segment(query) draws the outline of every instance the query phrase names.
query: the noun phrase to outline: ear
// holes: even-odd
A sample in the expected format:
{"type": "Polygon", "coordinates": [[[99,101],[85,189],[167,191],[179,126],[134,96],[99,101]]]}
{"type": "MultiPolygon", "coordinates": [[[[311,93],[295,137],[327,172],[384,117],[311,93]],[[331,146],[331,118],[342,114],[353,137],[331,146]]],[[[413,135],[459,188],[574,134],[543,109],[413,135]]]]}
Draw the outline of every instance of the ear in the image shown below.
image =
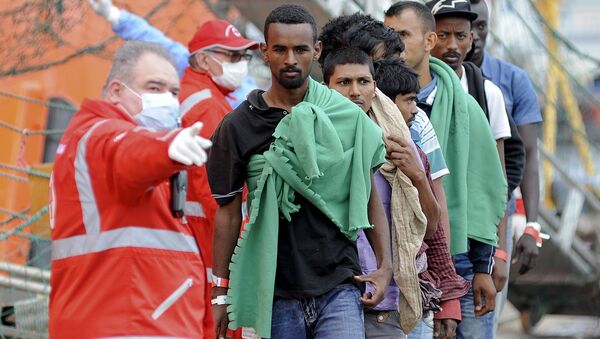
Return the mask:
{"type": "Polygon", "coordinates": [[[377,90],[376,82],[377,81],[373,80],[373,84],[374,88],[373,96],[372,100],[373,99],[376,97],[376,88],[377,90]]]}
{"type": "Polygon", "coordinates": [[[321,41],[317,41],[314,45],[314,51],[313,60],[318,60],[321,54],[322,50],[322,43],[321,41]]]}
{"type": "Polygon", "coordinates": [[[437,34],[434,32],[427,32],[425,38],[425,43],[426,51],[429,52],[434,48],[437,42],[437,34]]]}
{"type": "Polygon", "coordinates": [[[259,45],[259,50],[260,48],[261,55],[265,63],[269,63],[268,52],[268,45],[265,43],[267,42],[261,42],[259,45]]]}
{"type": "Polygon", "coordinates": [[[121,99],[122,91],[126,90],[126,89],[119,80],[115,79],[112,79],[107,86],[106,97],[107,95],[106,99],[111,103],[116,105],[120,103],[121,99]]]}

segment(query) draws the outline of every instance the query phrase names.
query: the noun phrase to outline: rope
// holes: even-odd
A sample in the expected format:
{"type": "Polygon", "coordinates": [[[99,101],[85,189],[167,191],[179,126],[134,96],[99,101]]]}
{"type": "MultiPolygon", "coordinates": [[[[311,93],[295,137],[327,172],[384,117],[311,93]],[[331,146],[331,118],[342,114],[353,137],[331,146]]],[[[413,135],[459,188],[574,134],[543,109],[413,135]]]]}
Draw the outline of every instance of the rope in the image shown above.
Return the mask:
{"type": "Polygon", "coordinates": [[[4,168],[12,170],[30,175],[36,176],[48,179],[50,178],[50,174],[42,172],[27,168],[22,168],[15,166],[3,163],[0,163],[0,168],[4,168]]]}
{"type": "Polygon", "coordinates": [[[593,56],[589,54],[582,51],[570,42],[551,25],[550,25],[546,19],[542,16],[537,7],[532,0],[528,0],[529,4],[533,8],[536,15],[538,19],[557,41],[561,42],[566,48],[579,56],[584,59],[586,59],[596,64],[596,67],[600,67],[600,60],[593,56]]]}
{"type": "Polygon", "coordinates": [[[27,135],[61,135],[64,133],[65,129],[55,129],[47,130],[33,131],[26,129],[20,129],[16,127],[6,123],[2,121],[0,121],[0,126],[20,134],[27,135]]]}
{"type": "Polygon", "coordinates": [[[27,183],[29,181],[25,178],[9,174],[8,173],[0,172],[0,176],[5,177],[11,180],[23,183],[27,183]]]}
{"type": "MultiPolygon", "coordinates": [[[[588,144],[592,146],[596,150],[600,152],[600,146],[590,139],[589,135],[585,132],[573,126],[571,120],[567,118],[565,113],[563,109],[556,104],[556,102],[550,102],[554,107],[561,115],[567,123],[566,126],[573,132],[585,138],[588,144]]],[[[499,46],[503,48],[507,53],[506,53],[512,62],[518,61],[514,57],[510,50],[506,45],[501,38],[497,36],[494,32],[490,31],[490,36],[497,42],[499,46]]],[[[531,81],[538,94],[544,97],[544,101],[548,101],[544,88],[532,78],[531,81]]]]}
{"type": "Polygon", "coordinates": [[[27,220],[14,228],[11,230],[6,232],[2,235],[0,235],[0,241],[4,241],[5,240],[11,236],[21,231],[34,222],[38,220],[45,214],[48,212],[49,205],[45,205],[27,220]]]}
{"type": "Polygon", "coordinates": [[[23,219],[27,219],[27,216],[23,213],[28,213],[30,210],[30,208],[26,208],[20,212],[16,212],[16,213],[2,208],[2,212],[10,215],[12,216],[3,221],[0,221],[0,226],[2,226],[10,223],[14,220],[19,218],[23,219]]]}
{"type": "MultiPolygon", "coordinates": [[[[562,61],[552,54],[547,46],[535,32],[531,26],[527,22],[519,12],[518,10],[514,8],[510,1],[507,1],[508,6],[524,25],[533,37],[537,44],[543,48],[552,60],[556,62],[560,68],[564,71],[568,78],[577,85],[577,86],[584,94],[590,101],[596,104],[600,104],[600,100],[596,98],[594,94],[590,92],[590,90],[583,85],[567,70],[562,61]]],[[[534,7],[534,11],[538,10],[534,7]]]]}
{"type": "Polygon", "coordinates": [[[70,112],[73,112],[77,110],[77,107],[72,106],[59,103],[55,103],[48,101],[41,100],[12,93],[0,90],[0,95],[3,96],[20,100],[35,104],[37,104],[53,108],[61,109],[62,110],[66,110],[70,112]]]}

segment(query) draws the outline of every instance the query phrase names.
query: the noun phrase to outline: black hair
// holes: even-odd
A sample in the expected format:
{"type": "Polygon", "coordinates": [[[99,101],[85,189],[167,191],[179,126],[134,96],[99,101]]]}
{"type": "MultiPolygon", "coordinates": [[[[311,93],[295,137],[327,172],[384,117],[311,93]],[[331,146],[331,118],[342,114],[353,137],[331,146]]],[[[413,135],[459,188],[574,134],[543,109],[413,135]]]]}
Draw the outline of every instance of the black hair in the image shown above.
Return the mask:
{"type": "Polygon", "coordinates": [[[313,42],[317,42],[317,29],[314,17],[312,15],[305,7],[293,4],[284,4],[272,10],[266,18],[264,25],[264,30],[265,42],[268,42],[268,28],[271,23],[294,24],[302,24],[306,23],[310,24],[313,32],[313,42]]]}
{"type": "Polygon", "coordinates": [[[364,51],[354,48],[347,48],[338,49],[328,54],[323,63],[323,73],[324,81],[327,85],[331,77],[335,71],[336,66],[340,65],[355,64],[365,65],[368,66],[372,77],[374,77],[374,68],[373,63],[369,57],[364,51]]]}
{"type": "Polygon", "coordinates": [[[358,13],[342,16],[332,19],[323,27],[319,36],[319,40],[323,43],[323,48],[318,62],[323,66],[323,63],[328,54],[335,50],[346,47],[350,47],[359,49],[363,51],[368,55],[372,57],[379,46],[383,45],[385,49],[384,57],[398,55],[404,51],[404,45],[400,39],[399,34],[379,21],[368,15],[358,13]]]}
{"type": "Polygon", "coordinates": [[[400,60],[391,58],[386,58],[375,63],[375,73],[374,77],[378,88],[387,96],[392,100],[395,100],[396,96],[411,93],[418,93],[420,90],[420,85],[418,79],[418,75],[408,66],[400,60]]]}
{"type": "Polygon", "coordinates": [[[395,3],[389,7],[387,11],[384,12],[385,17],[391,17],[398,16],[404,11],[409,9],[413,11],[421,22],[424,33],[429,32],[435,32],[435,19],[430,9],[426,6],[418,2],[412,1],[401,1],[395,3]]]}
{"type": "MultiPolygon", "coordinates": [[[[478,4],[483,0],[470,0],[470,3],[473,4],[478,4]]],[[[485,1],[484,2],[485,4],[485,1]]]]}

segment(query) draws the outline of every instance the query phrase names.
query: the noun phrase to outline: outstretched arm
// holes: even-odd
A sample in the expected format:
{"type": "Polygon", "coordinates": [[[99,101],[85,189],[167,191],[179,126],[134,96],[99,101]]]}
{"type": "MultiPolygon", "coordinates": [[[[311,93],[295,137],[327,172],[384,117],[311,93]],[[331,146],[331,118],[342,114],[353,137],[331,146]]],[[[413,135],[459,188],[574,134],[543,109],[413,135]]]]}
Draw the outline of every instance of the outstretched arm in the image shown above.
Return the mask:
{"type": "Polygon", "coordinates": [[[113,5],[112,0],[88,0],[91,8],[99,15],[103,17],[112,24],[113,31],[120,37],[125,40],[135,40],[155,43],[165,48],[176,62],[177,69],[180,76],[183,74],[183,70],[189,65],[188,61],[189,53],[187,48],[180,43],[175,41],[168,37],[161,31],[150,24],[142,18],[126,11],[119,9],[113,5]]]}

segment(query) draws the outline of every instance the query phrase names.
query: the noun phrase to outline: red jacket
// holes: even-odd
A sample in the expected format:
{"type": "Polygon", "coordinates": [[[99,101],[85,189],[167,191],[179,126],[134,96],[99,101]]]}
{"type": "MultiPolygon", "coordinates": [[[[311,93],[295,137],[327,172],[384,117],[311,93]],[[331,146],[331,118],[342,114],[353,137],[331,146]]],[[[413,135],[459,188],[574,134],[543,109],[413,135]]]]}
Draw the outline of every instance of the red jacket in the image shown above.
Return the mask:
{"type": "MultiPolygon", "coordinates": [[[[215,84],[208,73],[199,73],[189,67],[184,70],[179,98],[181,104],[180,111],[183,127],[188,127],[199,121],[204,124],[200,134],[203,138],[210,138],[226,114],[233,110],[225,97],[232,91],[223,89],[215,84]]],[[[214,232],[214,219],[218,205],[211,194],[205,167],[195,168],[188,170],[188,191],[185,212],[186,217],[199,242],[202,254],[210,275],[212,264],[212,240],[214,232]]]]}
{"type": "Polygon", "coordinates": [[[105,101],[85,100],[71,121],[59,145],[51,181],[52,266],[49,329],[51,338],[86,338],[128,336],[190,337],[195,338],[214,337],[204,264],[190,226],[172,217],[169,208],[169,176],[186,167],[168,159],[168,145],[178,132],[152,132],[138,126],[129,115],[105,101]]]}

